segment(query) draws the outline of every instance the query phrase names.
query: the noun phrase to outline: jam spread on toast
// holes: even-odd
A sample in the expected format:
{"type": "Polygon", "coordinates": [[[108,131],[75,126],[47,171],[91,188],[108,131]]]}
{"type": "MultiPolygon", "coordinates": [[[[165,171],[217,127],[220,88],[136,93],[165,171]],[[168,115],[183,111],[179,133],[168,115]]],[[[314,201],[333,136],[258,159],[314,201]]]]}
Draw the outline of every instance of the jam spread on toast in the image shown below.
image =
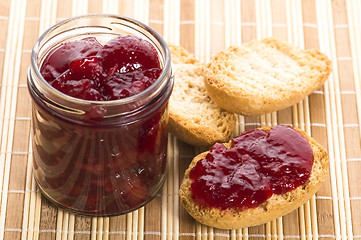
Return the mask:
{"type": "Polygon", "coordinates": [[[232,139],[228,150],[223,144],[217,143],[213,145],[210,151],[205,158],[197,162],[196,166],[190,172],[192,198],[197,203],[204,207],[211,207],[220,209],[235,208],[240,209],[253,208],[257,207],[264,202],[274,194],[283,194],[293,190],[307,182],[311,173],[313,162],[313,152],[306,138],[301,134],[292,128],[281,125],[277,125],[269,131],[258,129],[249,130],[243,133],[239,136],[232,139]]]}

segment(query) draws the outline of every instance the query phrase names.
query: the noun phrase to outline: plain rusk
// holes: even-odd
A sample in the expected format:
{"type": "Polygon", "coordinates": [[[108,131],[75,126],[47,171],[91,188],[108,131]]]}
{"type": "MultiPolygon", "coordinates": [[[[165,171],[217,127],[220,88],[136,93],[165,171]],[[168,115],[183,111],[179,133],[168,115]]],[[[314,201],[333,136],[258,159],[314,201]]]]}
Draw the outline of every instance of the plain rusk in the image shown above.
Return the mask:
{"type": "Polygon", "coordinates": [[[236,123],[236,119],[234,114],[222,109],[210,99],[205,88],[203,80],[202,71],[203,65],[194,58],[184,49],[178,46],[173,45],[169,45],[172,57],[173,69],[175,77],[175,81],[174,88],[169,101],[169,129],[172,134],[181,140],[189,144],[199,146],[204,146],[211,145],[218,141],[223,142],[228,141],[232,134],[236,123]]]}
{"type": "Polygon", "coordinates": [[[315,49],[303,50],[295,47],[285,42],[272,38],[266,38],[260,41],[256,40],[244,44],[240,46],[232,46],[218,53],[214,57],[205,67],[203,72],[205,85],[210,98],[222,108],[234,113],[245,115],[260,115],[283,109],[292,105],[298,102],[311,93],[322,86],[327,79],[331,71],[331,62],[326,55],[315,49]]]}

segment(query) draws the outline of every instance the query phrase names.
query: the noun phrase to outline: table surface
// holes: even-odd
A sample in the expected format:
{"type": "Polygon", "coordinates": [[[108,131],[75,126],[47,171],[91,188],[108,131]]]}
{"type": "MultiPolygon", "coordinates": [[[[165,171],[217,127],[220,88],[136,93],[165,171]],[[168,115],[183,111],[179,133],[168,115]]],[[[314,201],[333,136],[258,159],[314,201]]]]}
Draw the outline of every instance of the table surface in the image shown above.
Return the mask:
{"type": "Polygon", "coordinates": [[[361,129],[361,24],[361,1],[333,0],[241,0],[144,0],[127,1],[123,0],[53,0],[1,0],[0,5],[0,81],[1,85],[0,102],[0,190],[0,239],[193,239],[361,239],[361,189],[360,185],[361,159],[360,141],[361,129]],[[55,23],[71,16],[102,12],[128,16],[148,24],[162,35],[166,41],[183,46],[202,62],[207,62],[215,53],[233,44],[238,45],[251,40],[271,36],[286,40],[301,48],[318,48],[332,59],[333,72],[324,86],[316,91],[296,105],[275,113],[254,117],[239,116],[235,134],[244,130],[266,125],[289,124],[302,128],[328,149],[330,160],[329,176],[319,192],[308,202],[298,209],[281,218],[260,226],[230,231],[210,228],[197,223],[185,212],[178,199],[178,188],[185,170],[194,155],[204,149],[192,147],[170,136],[169,143],[169,175],[161,193],[145,207],[123,216],[104,218],[93,218],[80,216],[58,209],[41,196],[33,180],[31,159],[30,132],[31,103],[26,82],[32,46],[42,32],[55,23]]]}

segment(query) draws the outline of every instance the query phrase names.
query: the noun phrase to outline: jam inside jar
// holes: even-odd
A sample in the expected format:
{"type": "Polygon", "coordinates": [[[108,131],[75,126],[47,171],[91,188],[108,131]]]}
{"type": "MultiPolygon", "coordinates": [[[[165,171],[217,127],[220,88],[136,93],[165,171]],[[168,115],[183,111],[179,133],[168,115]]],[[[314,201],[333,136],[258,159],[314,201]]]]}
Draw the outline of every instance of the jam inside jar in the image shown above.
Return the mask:
{"type": "MultiPolygon", "coordinates": [[[[173,79],[171,75],[170,56],[167,46],[162,38],[149,27],[132,19],[110,15],[86,15],[63,21],[46,31],[35,44],[32,54],[28,77],[28,85],[33,104],[32,115],[33,166],[35,179],[43,194],[58,206],[80,214],[96,216],[109,216],[123,214],[139,208],[154,198],[164,183],[167,166],[167,147],[168,101],[173,85],[173,79]],[[154,47],[160,66],[160,72],[151,84],[132,95],[119,98],[78,98],[64,93],[51,84],[42,74],[41,68],[48,55],[55,49],[68,43],[85,41],[83,39],[96,39],[104,46],[120,36],[132,36],[146,41],[154,47]]],[[[95,52],[84,58],[93,61],[95,52]]],[[[50,73],[58,74],[57,70],[50,73]]]]}

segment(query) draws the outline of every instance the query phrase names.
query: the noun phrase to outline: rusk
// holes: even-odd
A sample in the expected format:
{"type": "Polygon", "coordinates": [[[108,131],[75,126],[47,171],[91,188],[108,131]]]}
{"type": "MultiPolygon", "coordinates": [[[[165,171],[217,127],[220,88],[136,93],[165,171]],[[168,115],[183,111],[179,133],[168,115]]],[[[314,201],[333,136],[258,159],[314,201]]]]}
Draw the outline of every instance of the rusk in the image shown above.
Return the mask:
{"type": "MultiPolygon", "coordinates": [[[[179,193],[181,202],[184,207],[189,214],[200,223],[213,227],[223,229],[236,229],[258,225],[259,225],[278,218],[296,209],[307,201],[315,194],[327,177],[328,171],[328,154],[324,148],[312,138],[299,129],[295,129],[306,137],[313,151],[314,161],[311,174],[309,180],[303,185],[291,191],[281,195],[277,195],[273,194],[268,200],[257,207],[240,211],[239,209],[230,209],[222,210],[214,208],[205,208],[194,202],[192,198],[190,188],[192,181],[189,177],[190,172],[197,162],[205,158],[208,152],[201,153],[194,158],[186,171],[180,187],[179,193]]],[[[272,128],[260,128],[264,130],[268,131],[272,128]]],[[[229,149],[229,142],[224,145],[229,149]]]]}
{"type": "Polygon", "coordinates": [[[259,115],[283,109],[292,105],[298,102],[311,93],[322,86],[327,79],[331,71],[331,61],[322,53],[315,49],[308,50],[304,50],[294,47],[287,43],[273,38],[266,38],[259,41],[255,40],[244,44],[240,46],[232,46],[218,53],[206,66],[203,71],[205,86],[210,97],[216,103],[222,108],[234,113],[245,115],[259,115]]]}
{"type": "Polygon", "coordinates": [[[189,144],[199,146],[204,146],[211,145],[218,141],[223,142],[228,141],[232,134],[236,123],[236,119],[234,114],[222,109],[210,99],[204,86],[203,77],[201,74],[203,65],[194,58],[184,49],[178,46],[173,45],[169,45],[172,57],[174,76],[175,74],[175,81],[174,88],[169,101],[169,129],[172,134],[181,140],[189,144]]]}

